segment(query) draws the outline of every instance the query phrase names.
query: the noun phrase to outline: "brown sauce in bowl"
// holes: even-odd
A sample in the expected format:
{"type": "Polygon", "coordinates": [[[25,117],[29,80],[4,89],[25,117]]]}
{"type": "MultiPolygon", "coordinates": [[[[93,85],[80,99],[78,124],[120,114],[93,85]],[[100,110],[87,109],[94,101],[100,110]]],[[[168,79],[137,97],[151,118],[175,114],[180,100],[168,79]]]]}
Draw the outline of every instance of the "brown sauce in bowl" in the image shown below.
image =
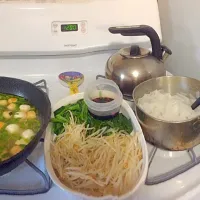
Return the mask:
{"type": "Polygon", "coordinates": [[[97,103],[107,103],[112,101],[115,99],[108,97],[99,97],[91,100],[97,103]]]}

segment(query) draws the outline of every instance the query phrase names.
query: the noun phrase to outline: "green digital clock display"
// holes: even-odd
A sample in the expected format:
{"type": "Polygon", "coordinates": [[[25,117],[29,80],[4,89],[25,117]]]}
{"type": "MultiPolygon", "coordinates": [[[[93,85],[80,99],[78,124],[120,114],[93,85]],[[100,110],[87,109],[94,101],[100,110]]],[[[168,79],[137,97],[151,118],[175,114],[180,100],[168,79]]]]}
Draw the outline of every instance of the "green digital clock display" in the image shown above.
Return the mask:
{"type": "Polygon", "coordinates": [[[78,31],[78,24],[62,24],[61,27],[61,32],[67,32],[74,31],[78,31]]]}

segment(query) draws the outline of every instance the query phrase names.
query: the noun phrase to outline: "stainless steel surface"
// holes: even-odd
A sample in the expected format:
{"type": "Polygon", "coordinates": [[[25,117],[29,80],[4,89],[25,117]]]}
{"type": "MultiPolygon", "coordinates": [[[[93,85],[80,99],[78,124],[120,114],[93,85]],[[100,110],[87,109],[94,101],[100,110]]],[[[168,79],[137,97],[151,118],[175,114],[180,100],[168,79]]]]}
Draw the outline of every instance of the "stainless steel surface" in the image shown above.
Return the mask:
{"type": "Polygon", "coordinates": [[[163,77],[155,78],[144,82],[139,85],[134,89],[133,94],[133,99],[135,102],[135,107],[136,115],[140,123],[144,133],[146,140],[155,145],[159,147],[171,150],[183,150],[188,149],[200,144],[200,116],[193,119],[182,122],[165,122],[167,121],[157,119],[149,115],[142,110],[138,105],[138,99],[142,97],[144,94],[149,93],[157,89],[161,89],[173,95],[182,92],[187,94],[191,94],[196,97],[196,92],[199,92],[200,88],[200,81],[188,77],[170,76],[165,76],[163,77]]]}
{"type": "Polygon", "coordinates": [[[147,56],[151,53],[150,52],[149,50],[144,48],[140,48],[138,47],[140,51],[139,50],[139,54],[133,55],[131,55],[130,50],[131,52],[131,47],[127,47],[129,48],[124,48],[120,49],[119,53],[122,57],[129,58],[142,58],[147,56]]]}
{"type": "MultiPolygon", "coordinates": [[[[143,56],[144,57],[134,58],[130,57],[121,55],[121,54],[122,53],[118,52],[111,56],[107,62],[106,69],[106,77],[116,82],[123,94],[123,95],[128,96],[132,98],[132,94],[133,90],[137,85],[146,80],[166,75],[166,71],[164,67],[164,62],[160,61],[154,57],[150,54],[143,56]]],[[[130,56],[130,51],[129,54],[130,56]]]]}
{"type": "Polygon", "coordinates": [[[151,27],[146,25],[141,25],[139,26],[128,26],[114,27],[110,27],[109,30],[112,34],[120,34],[123,36],[138,36],[145,35],[149,38],[151,42],[152,52],[146,49],[140,47],[136,45],[132,45],[131,47],[125,48],[116,53],[109,58],[106,65],[106,78],[110,79],[116,82],[124,96],[128,99],[131,99],[133,90],[137,85],[144,81],[149,79],[166,75],[166,71],[164,67],[164,62],[168,56],[172,54],[171,50],[165,46],[161,45],[159,37],[155,30],[151,27]]]}

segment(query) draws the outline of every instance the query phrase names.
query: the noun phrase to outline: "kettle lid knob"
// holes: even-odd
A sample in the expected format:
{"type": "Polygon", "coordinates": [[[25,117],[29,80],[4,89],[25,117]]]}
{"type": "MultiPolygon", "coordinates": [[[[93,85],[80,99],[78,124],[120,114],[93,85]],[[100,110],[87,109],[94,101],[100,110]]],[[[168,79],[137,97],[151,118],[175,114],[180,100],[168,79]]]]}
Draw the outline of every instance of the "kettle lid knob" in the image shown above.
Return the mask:
{"type": "Polygon", "coordinates": [[[138,45],[132,45],[130,49],[130,55],[133,56],[137,56],[141,55],[140,49],[138,45]]]}
{"type": "Polygon", "coordinates": [[[119,53],[120,53],[121,56],[132,59],[137,58],[142,58],[147,56],[151,53],[150,52],[148,49],[142,48],[137,45],[132,45],[131,47],[120,49],[119,53]]]}

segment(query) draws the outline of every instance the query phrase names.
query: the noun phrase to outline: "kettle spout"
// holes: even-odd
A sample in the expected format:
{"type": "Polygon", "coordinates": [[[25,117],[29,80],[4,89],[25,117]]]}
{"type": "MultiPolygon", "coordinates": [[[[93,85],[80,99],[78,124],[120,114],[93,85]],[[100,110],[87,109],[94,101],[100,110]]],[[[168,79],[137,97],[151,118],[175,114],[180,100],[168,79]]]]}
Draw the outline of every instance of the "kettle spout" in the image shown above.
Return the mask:
{"type": "Polygon", "coordinates": [[[163,45],[161,45],[162,53],[163,51],[162,56],[162,61],[164,62],[168,57],[168,56],[172,54],[172,51],[167,47],[163,45]]]}

